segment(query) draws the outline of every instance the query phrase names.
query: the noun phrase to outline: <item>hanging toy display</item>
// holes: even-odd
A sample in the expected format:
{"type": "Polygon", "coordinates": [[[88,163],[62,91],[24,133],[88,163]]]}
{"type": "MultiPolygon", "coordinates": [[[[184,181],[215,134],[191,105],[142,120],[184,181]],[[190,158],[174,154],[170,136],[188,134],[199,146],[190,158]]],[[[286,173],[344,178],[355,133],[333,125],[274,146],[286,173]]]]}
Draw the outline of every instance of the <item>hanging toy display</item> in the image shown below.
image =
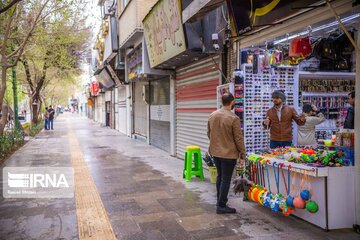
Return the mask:
{"type": "Polygon", "coordinates": [[[270,208],[271,208],[273,212],[275,212],[279,211],[284,204],[285,200],[284,201],[284,196],[280,193],[279,189],[280,179],[280,164],[278,164],[274,162],[273,164],[274,174],[276,184],[277,192],[276,194],[270,202],[270,208]]]}
{"type": "MultiPolygon", "coordinates": [[[[293,171],[292,172],[290,191],[292,191],[288,194],[288,195],[286,199],[286,203],[289,207],[294,208],[295,208],[294,203],[293,205],[294,198],[291,194],[291,192],[294,193],[295,193],[296,189],[296,178],[297,172],[295,171],[297,170],[293,171]]],[[[289,165],[288,171],[290,172],[291,170],[291,166],[289,165]]]]}
{"type": "Polygon", "coordinates": [[[304,209],[306,204],[305,200],[300,196],[302,190],[305,182],[306,174],[305,170],[300,170],[300,186],[297,192],[298,194],[298,195],[294,197],[293,206],[294,204],[295,208],[302,209],[304,209]]]}
{"type": "Polygon", "coordinates": [[[284,170],[283,168],[284,166],[283,162],[280,166],[284,183],[285,188],[287,196],[286,194],[286,196],[281,207],[282,211],[284,216],[289,216],[293,211],[294,213],[293,199],[290,198],[292,198],[290,195],[290,183],[291,177],[290,175],[291,171],[291,167],[290,165],[288,166],[287,181],[286,180],[284,170]],[[290,204],[287,203],[289,202],[290,204]]]}
{"type": "Polygon", "coordinates": [[[265,162],[265,167],[268,183],[268,191],[263,194],[262,199],[263,206],[268,207],[270,207],[270,202],[273,197],[273,195],[271,191],[270,179],[268,166],[265,162]]]}
{"type": "MultiPolygon", "coordinates": [[[[288,216],[296,210],[294,209],[306,209],[309,213],[314,213],[318,212],[319,208],[318,204],[312,199],[312,192],[310,178],[305,169],[300,169],[300,184],[296,183],[298,170],[292,169],[291,165],[287,165],[287,170],[284,163],[271,162],[265,157],[257,155],[253,155],[247,159],[246,166],[246,174],[249,180],[250,180],[254,183],[250,188],[247,193],[249,199],[265,207],[269,207],[272,212],[276,212],[281,211],[284,216],[288,216]],[[273,167],[275,184],[276,186],[276,193],[271,191],[269,168],[271,166],[273,167]],[[286,195],[280,194],[280,170],[282,176],[284,187],[285,187],[286,195]]],[[[307,154],[313,154],[313,152],[308,151],[307,154]]]]}
{"type": "Polygon", "coordinates": [[[319,207],[317,203],[313,200],[311,200],[312,196],[312,191],[311,180],[312,178],[308,175],[304,173],[305,177],[305,184],[304,188],[301,192],[300,195],[303,200],[306,201],[306,206],[305,206],[308,212],[312,213],[316,213],[319,209],[319,207]]]}

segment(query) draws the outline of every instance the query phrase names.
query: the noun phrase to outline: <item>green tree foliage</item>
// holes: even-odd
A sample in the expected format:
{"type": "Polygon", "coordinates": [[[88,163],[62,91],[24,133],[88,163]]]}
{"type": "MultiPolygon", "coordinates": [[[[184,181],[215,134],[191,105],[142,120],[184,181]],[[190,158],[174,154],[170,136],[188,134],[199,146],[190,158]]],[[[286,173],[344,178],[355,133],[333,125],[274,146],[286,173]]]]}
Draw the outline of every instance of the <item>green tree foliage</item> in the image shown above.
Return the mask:
{"type": "MultiPolygon", "coordinates": [[[[54,99],[53,92],[47,91],[47,87],[51,87],[50,89],[62,88],[70,84],[75,84],[74,78],[80,74],[80,67],[89,44],[91,29],[85,25],[87,16],[83,14],[85,12],[86,3],[80,0],[73,0],[71,1],[61,1],[51,4],[56,4],[56,10],[54,10],[41,20],[36,26],[26,47],[24,52],[19,60],[19,78],[24,90],[30,99],[30,106],[32,113],[32,122],[36,124],[39,120],[39,116],[44,102],[46,98],[50,98],[48,102],[54,99]]],[[[21,36],[25,29],[29,27],[32,23],[28,21],[22,21],[22,23],[16,30],[16,35],[21,36]]],[[[36,14],[28,10],[29,15],[36,14]]],[[[23,9],[31,9],[29,6],[23,9]]],[[[42,0],[37,3],[41,4],[42,0]]],[[[31,4],[36,4],[32,1],[31,4]]],[[[66,97],[62,95],[61,98],[66,97]]]]}

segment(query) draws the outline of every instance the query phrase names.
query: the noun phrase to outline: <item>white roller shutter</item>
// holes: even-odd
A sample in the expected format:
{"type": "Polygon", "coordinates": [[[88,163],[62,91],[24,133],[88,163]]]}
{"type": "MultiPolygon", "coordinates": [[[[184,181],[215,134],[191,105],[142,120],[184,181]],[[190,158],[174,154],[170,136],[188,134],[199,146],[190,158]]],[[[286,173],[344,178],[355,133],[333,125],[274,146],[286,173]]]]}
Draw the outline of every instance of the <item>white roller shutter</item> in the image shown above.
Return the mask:
{"type": "Polygon", "coordinates": [[[220,84],[221,75],[217,68],[220,64],[219,57],[214,57],[217,67],[211,58],[200,61],[190,66],[183,67],[176,71],[176,153],[178,158],[183,158],[184,156],[185,147],[189,145],[197,145],[201,147],[202,153],[208,150],[209,141],[207,135],[207,123],[209,114],[215,110],[216,110],[216,87],[220,84]]]}
{"type": "Polygon", "coordinates": [[[118,88],[118,120],[119,118],[118,126],[118,130],[122,133],[126,134],[127,132],[127,118],[126,99],[126,87],[124,86],[122,86],[118,88]]]}

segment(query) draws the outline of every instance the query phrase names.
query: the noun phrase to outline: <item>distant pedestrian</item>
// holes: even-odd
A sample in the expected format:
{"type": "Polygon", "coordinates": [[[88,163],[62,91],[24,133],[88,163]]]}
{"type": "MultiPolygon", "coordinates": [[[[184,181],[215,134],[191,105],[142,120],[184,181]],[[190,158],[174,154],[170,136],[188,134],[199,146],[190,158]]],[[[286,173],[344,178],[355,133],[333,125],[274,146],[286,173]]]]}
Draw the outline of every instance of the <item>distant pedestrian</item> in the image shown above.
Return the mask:
{"type": "Polygon", "coordinates": [[[344,124],[344,129],[354,129],[354,122],[355,112],[354,108],[355,102],[355,92],[352,92],[348,94],[348,101],[350,105],[350,106],[347,110],[347,115],[344,124]]]}
{"type": "Polygon", "coordinates": [[[222,95],[222,102],[223,106],[221,109],[217,110],[210,115],[208,122],[208,131],[207,133],[210,141],[209,152],[213,157],[214,159],[218,174],[216,183],[217,195],[217,207],[216,212],[217,214],[236,213],[236,209],[227,206],[229,190],[232,176],[237,160],[241,163],[243,163],[245,156],[245,148],[243,136],[241,129],[240,120],[238,116],[231,112],[235,105],[235,101],[234,96],[230,93],[226,93],[222,95]]]}
{"type": "Polygon", "coordinates": [[[48,107],[46,107],[45,110],[44,114],[45,122],[44,126],[45,130],[49,130],[49,116],[48,107]]]}
{"type": "Polygon", "coordinates": [[[52,107],[51,104],[49,110],[48,108],[49,118],[49,129],[53,130],[53,123],[55,115],[55,111],[52,107]]]}
{"type": "Polygon", "coordinates": [[[317,141],[315,137],[315,129],[316,125],[320,124],[326,120],[324,116],[321,112],[319,112],[315,105],[305,104],[303,107],[303,116],[305,116],[306,121],[304,125],[300,126],[298,126],[298,134],[297,145],[302,146],[306,146],[317,147],[317,141]]]}

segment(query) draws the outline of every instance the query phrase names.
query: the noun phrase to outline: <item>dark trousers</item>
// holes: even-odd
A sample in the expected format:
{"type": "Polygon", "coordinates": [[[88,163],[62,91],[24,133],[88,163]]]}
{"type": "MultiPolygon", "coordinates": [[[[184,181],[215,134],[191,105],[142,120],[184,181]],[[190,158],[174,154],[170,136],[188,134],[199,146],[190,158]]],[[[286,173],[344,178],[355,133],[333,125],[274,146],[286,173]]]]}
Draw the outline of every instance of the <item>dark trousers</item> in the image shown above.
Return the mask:
{"type": "Polygon", "coordinates": [[[227,203],[228,199],[228,194],[231,182],[232,175],[235,167],[236,165],[236,159],[226,159],[222,158],[214,157],[214,159],[218,174],[216,183],[217,193],[217,206],[221,207],[225,207],[227,203]]]}
{"type": "Polygon", "coordinates": [[[44,126],[45,130],[48,130],[49,128],[49,120],[47,119],[45,119],[44,126]]]}
{"type": "Polygon", "coordinates": [[[292,141],[276,141],[270,140],[270,148],[272,149],[280,147],[290,147],[292,145],[292,141]]]}

